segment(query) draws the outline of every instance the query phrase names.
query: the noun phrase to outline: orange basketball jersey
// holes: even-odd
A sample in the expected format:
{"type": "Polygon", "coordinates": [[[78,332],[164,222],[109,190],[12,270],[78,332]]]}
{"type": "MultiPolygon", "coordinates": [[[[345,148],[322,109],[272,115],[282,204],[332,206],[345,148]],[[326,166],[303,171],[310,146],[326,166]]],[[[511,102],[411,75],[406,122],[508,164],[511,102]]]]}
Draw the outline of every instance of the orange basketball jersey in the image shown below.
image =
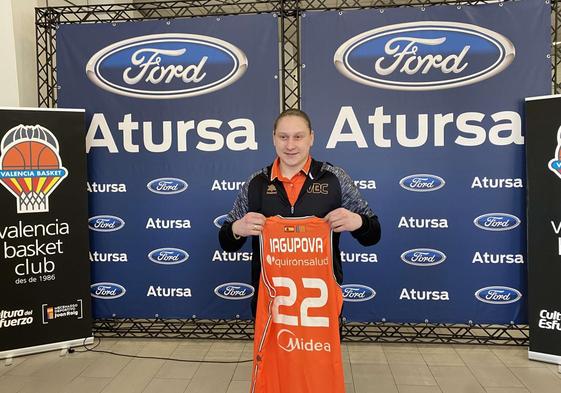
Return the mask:
{"type": "Polygon", "coordinates": [[[332,263],[332,233],[328,223],[316,217],[296,218],[284,218],[278,216],[267,218],[260,238],[261,256],[261,271],[255,324],[253,369],[251,393],[344,393],[344,378],[341,355],[338,320],[343,300],[341,290],[335,279],[332,263]]]}

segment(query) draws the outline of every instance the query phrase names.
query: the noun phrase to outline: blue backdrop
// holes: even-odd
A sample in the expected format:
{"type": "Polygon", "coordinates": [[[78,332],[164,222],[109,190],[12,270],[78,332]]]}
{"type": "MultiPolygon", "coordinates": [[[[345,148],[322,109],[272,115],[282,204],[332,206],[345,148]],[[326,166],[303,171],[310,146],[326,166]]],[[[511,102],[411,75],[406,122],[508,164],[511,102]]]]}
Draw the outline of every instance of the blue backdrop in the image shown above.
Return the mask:
{"type": "Polygon", "coordinates": [[[336,12],[307,12],[302,21],[302,85],[302,108],[310,114],[316,134],[314,155],[346,168],[354,179],[363,181],[359,186],[382,222],[383,234],[379,247],[366,251],[348,236],[342,246],[350,253],[376,253],[371,262],[344,263],[345,284],[367,286],[377,294],[364,302],[347,302],[344,313],[353,320],[407,322],[526,322],[525,185],[522,117],[523,97],[547,94],[550,90],[550,69],[549,6],[542,1],[530,0],[489,5],[467,6],[444,6],[336,12]]]}
{"type": "Polygon", "coordinates": [[[57,34],[57,64],[60,107],[83,107],[87,109],[89,177],[92,290],[95,317],[159,317],[248,318],[251,289],[236,283],[250,281],[248,253],[224,256],[219,249],[215,219],[230,210],[241,183],[247,176],[274,158],[271,142],[272,121],[279,111],[279,89],[277,49],[277,19],[272,15],[245,16],[149,22],[85,25],[62,25],[57,34]]]}
{"type": "MultiPolygon", "coordinates": [[[[345,278],[345,317],[358,321],[520,323],[526,321],[526,272],[524,202],[524,131],[522,127],[522,98],[550,92],[549,7],[543,1],[527,0],[489,5],[383,9],[342,12],[308,12],[302,19],[302,106],[311,116],[316,137],[312,155],[347,169],[380,218],[384,232],[379,246],[364,249],[344,234],[342,243],[345,278]]],[[[277,19],[271,14],[169,21],[60,26],[57,37],[58,106],[87,108],[92,281],[94,317],[181,317],[220,318],[249,317],[249,249],[231,255],[220,251],[216,232],[246,176],[272,160],[271,125],[279,110],[277,19]]]]}

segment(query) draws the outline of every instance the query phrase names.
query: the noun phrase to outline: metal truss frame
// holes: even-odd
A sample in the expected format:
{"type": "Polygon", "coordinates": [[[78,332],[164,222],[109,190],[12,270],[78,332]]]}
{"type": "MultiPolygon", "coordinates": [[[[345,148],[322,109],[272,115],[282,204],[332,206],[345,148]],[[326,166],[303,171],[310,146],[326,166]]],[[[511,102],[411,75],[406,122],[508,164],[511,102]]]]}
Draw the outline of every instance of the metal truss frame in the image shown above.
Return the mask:
{"type": "MultiPolygon", "coordinates": [[[[292,0],[267,1],[251,0],[180,0],[174,1],[152,1],[117,4],[36,8],[36,34],[38,105],[42,107],[55,107],[57,103],[56,44],[56,29],[63,24],[108,23],[149,20],[168,20],[191,17],[273,13],[279,16],[281,104],[284,109],[299,107],[301,94],[300,87],[300,19],[304,11],[366,9],[381,9],[395,7],[426,7],[445,4],[460,6],[498,2],[495,0],[474,1],[446,0],[306,0],[302,1],[292,0]]],[[[451,324],[377,323],[350,323],[344,322],[342,328],[343,341],[430,343],[459,343],[529,345],[528,325],[451,324]]],[[[101,337],[130,337],[252,339],[254,322],[245,320],[159,319],[108,318],[94,320],[94,334],[101,337]]],[[[552,69],[552,92],[561,93],[561,44],[560,40],[561,12],[559,0],[543,0],[547,3],[551,1],[552,69]]]]}
{"type": "MultiPolygon", "coordinates": [[[[374,323],[342,322],[342,339],[346,342],[372,342],[417,343],[436,344],[440,343],[455,344],[527,345],[529,342],[528,325],[454,324],[374,323]]],[[[169,338],[207,339],[252,339],[254,331],[253,320],[226,320],[182,319],[152,319],[112,318],[96,320],[94,324],[94,335],[100,337],[169,338]]]]}

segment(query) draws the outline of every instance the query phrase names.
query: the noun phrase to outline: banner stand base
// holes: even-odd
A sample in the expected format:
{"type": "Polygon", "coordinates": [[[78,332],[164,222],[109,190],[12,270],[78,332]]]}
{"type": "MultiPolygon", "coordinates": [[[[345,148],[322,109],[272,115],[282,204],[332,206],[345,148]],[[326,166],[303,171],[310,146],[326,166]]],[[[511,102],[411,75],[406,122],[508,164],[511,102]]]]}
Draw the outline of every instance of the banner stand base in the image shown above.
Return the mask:
{"type": "Polygon", "coordinates": [[[544,362],[556,364],[560,366],[558,371],[561,373],[561,356],[557,355],[548,354],[539,352],[534,352],[529,350],[528,353],[528,358],[531,360],[541,361],[544,362]]]}
{"type": "Polygon", "coordinates": [[[68,348],[85,345],[86,344],[92,344],[94,341],[94,336],[89,336],[91,337],[82,338],[59,342],[35,346],[15,349],[3,351],[0,352],[0,359],[6,359],[6,365],[10,365],[12,357],[22,356],[37,353],[57,350],[61,350],[61,353],[68,350],[68,348]]]}

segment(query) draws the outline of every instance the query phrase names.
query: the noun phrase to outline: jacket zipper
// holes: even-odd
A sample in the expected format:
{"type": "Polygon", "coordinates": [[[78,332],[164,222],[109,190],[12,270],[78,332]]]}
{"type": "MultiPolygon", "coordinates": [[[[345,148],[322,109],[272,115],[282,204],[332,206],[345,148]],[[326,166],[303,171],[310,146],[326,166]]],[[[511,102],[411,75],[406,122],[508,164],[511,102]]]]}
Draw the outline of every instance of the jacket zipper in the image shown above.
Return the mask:
{"type": "MultiPolygon", "coordinates": [[[[306,187],[310,185],[309,184],[308,179],[314,180],[313,176],[311,174],[308,174],[307,178],[303,184],[302,187],[301,191],[295,203],[295,204],[299,202],[306,192],[306,187]]],[[[294,216],[294,205],[291,204],[291,215],[294,216]]]]}

